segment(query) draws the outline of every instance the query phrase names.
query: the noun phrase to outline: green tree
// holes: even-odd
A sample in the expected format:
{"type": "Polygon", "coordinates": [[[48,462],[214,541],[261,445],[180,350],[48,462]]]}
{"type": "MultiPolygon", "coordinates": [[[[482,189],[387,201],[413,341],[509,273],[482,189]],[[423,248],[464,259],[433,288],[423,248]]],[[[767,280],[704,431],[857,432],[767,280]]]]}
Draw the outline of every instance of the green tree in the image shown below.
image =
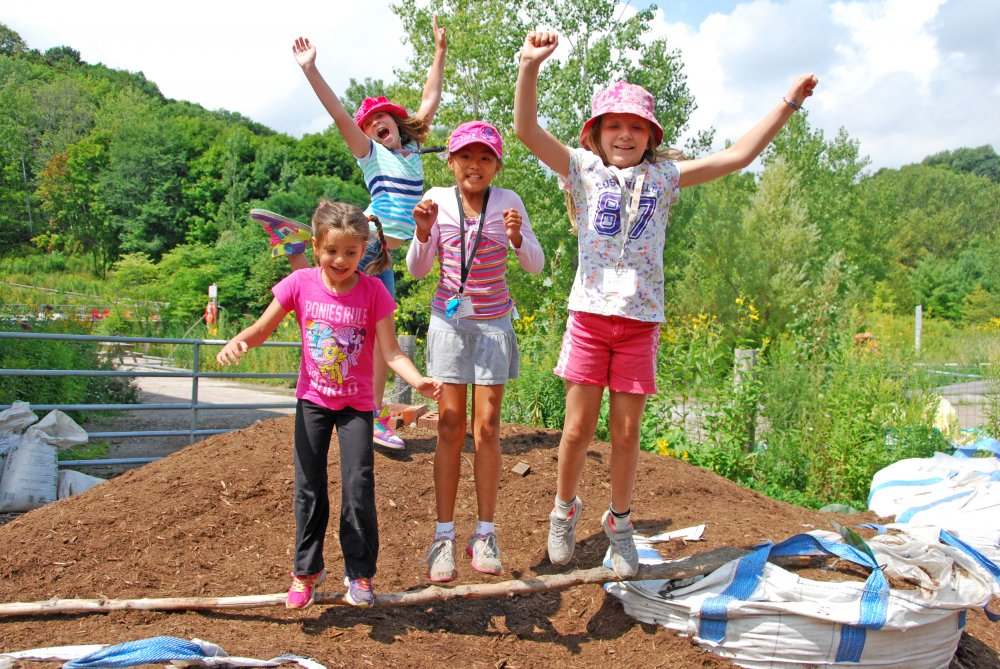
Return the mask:
{"type": "Polygon", "coordinates": [[[995,183],[1000,183],[1000,157],[991,145],[985,145],[977,148],[961,148],[951,151],[945,151],[926,157],[920,164],[930,166],[943,166],[957,172],[974,174],[988,178],[995,183]]]}
{"type": "Polygon", "coordinates": [[[0,22],[0,55],[11,56],[22,54],[28,51],[27,45],[18,33],[4,24],[0,22]]]}

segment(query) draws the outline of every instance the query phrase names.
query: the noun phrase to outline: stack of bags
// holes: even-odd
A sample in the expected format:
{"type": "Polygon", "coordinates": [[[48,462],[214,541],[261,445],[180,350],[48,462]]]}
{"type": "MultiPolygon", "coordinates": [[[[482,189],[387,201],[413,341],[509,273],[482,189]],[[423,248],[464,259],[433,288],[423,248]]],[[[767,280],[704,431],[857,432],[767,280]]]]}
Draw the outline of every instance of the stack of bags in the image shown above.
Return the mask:
{"type": "Polygon", "coordinates": [[[10,408],[0,412],[0,512],[6,513],[27,511],[87,489],[104,480],[71,470],[59,471],[57,463],[58,450],[87,442],[88,434],[67,415],[57,410],[52,411],[39,421],[27,402],[14,402],[10,408]]]}

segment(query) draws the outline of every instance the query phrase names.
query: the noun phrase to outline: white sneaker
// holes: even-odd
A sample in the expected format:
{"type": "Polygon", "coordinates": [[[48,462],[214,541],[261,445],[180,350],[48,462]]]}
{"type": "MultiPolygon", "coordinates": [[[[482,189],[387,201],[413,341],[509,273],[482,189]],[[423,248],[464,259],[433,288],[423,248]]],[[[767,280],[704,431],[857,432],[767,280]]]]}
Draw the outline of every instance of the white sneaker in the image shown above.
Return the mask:
{"type": "Polygon", "coordinates": [[[555,509],[550,513],[550,526],[548,538],[548,554],[550,562],[555,565],[565,565],[570,561],[575,549],[575,527],[583,508],[582,501],[576,496],[567,518],[563,519],[558,516],[555,509]]]}
{"type": "Polygon", "coordinates": [[[610,541],[610,559],[612,568],[619,577],[626,579],[634,577],[638,572],[639,563],[637,550],[633,536],[634,532],[631,519],[625,527],[620,529],[614,524],[614,520],[610,510],[607,510],[602,518],[602,526],[610,541]]]}
{"type": "Polygon", "coordinates": [[[428,564],[428,579],[436,583],[452,581],[457,578],[457,571],[455,563],[455,549],[454,540],[448,539],[440,539],[434,541],[428,552],[427,560],[428,564]]]}

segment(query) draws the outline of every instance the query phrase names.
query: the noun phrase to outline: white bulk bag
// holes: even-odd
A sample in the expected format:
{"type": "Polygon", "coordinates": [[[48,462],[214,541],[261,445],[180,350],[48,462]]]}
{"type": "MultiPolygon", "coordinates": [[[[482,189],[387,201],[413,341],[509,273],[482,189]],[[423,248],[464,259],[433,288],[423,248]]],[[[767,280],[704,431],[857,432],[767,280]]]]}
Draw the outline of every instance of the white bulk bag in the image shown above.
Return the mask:
{"type": "MultiPolygon", "coordinates": [[[[800,668],[817,666],[890,667],[901,669],[938,669],[949,664],[961,636],[965,609],[984,606],[990,601],[990,579],[971,567],[969,557],[946,546],[916,546],[913,541],[875,537],[869,542],[879,566],[865,554],[839,541],[839,535],[818,531],[793,537],[780,544],[767,544],[744,557],[723,566],[692,584],[682,586],[663,580],[611,583],[605,589],[622,600],[626,613],[644,622],[662,625],[694,638],[696,643],[746,668],[800,668]],[[769,555],[831,554],[871,570],[866,583],[818,581],[803,578],[766,561],[769,555]],[[928,580],[938,579],[935,589],[891,590],[884,574],[915,568],[927,569],[928,580]]],[[[653,562],[638,540],[641,561],[653,562]]]]}

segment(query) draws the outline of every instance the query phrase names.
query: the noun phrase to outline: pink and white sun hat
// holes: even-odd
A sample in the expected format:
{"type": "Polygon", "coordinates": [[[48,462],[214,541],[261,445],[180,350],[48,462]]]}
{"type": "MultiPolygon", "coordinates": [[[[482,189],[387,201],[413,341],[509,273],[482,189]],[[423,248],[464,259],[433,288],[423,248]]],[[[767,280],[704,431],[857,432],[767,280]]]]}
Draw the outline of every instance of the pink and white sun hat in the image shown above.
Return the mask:
{"type": "Polygon", "coordinates": [[[484,121],[471,121],[459,125],[452,133],[448,143],[448,150],[450,154],[470,144],[479,143],[486,145],[496,155],[498,159],[502,159],[503,146],[500,134],[494,126],[484,121]]]}
{"type": "Polygon", "coordinates": [[[363,129],[365,123],[370,116],[378,112],[386,112],[395,117],[402,119],[406,119],[408,114],[405,108],[388,100],[385,96],[365,98],[354,115],[354,119],[357,125],[363,129]]]}
{"type": "Polygon", "coordinates": [[[654,146],[659,146],[663,138],[663,130],[654,113],[655,107],[655,102],[651,93],[641,86],[623,81],[619,81],[599,92],[594,97],[592,103],[592,117],[585,122],[580,135],[582,145],[589,129],[592,125],[601,115],[609,113],[617,113],[632,114],[650,121],[653,125],[653,132],[654,146]]]}

